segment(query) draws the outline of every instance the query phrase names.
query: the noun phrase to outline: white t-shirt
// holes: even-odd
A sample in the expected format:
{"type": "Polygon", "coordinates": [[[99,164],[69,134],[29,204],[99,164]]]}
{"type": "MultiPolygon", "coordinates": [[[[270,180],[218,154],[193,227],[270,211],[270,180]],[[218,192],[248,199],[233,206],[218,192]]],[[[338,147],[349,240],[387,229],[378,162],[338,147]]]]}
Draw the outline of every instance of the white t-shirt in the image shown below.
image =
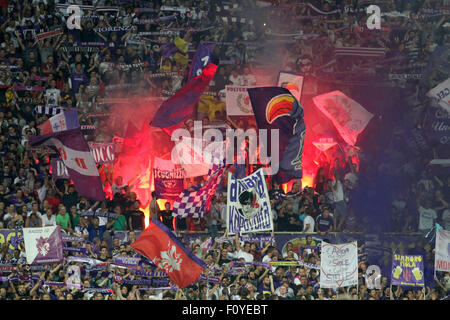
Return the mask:
{"type": "Polygon", "coordinates": [[[254,258],[253,255],[242,250],[241,250],[237,252],[236,257],[238,259],[244,258],[246,262],[253,262],[254,258]]]}
{"type": "Polygon", "coordinates": [[[307,223],[308,225],[309,223],[309,228],[303,231],[308,232],[314,232],[315,222],[313,218],[311,216],[307,215],[304,220],[303,223],[306,228],[307,223]]]}
{"type": "Polygon", "coordinates": [[[432,209],[426,209],[422,207],[419,207],[418,212],[419,210],[419,230],[428,230],[432,228],[434,224],[434,219],[437,219],[437,213],[432,209]]]}
{"type": "Polygon", "coordinates": [[[55,215],[52,215],[50,219],[48,218],[46,214],[42,215],[41,214],[42,226],[56,226],[56,219],[55,215]]]}
{"type": "Polygon", "coordinates": [[[443,228],[448,231],[450,231],[450,209],[446,209],[443,213],[442,216],[443,228]]]}
{"type": "Polygon", "coordinates": [[[51,89],[47,89],[45,94],[46,100],[46,105],[49,107],[55,107],[59,105],[60,90],[55,88],[51,89]]]}
{"type": "Polygon", "coordinates": [[[338,180],[334,180],[332,183],[332,190],[334,201],[335,202],[343,201],[344,199],[344,195],[342,183],[338,180]],[[337,187],[336,188],[336,189],[333,188],[337,187]]]}
{"type": "Polygon", "coordinates": [[[239,75],[235,77],[231,74],[229,77],[229,81],[231,81],[232,82],[234,86],[238,86],[242,85],[242,77],[243,76],[239,75]]]}

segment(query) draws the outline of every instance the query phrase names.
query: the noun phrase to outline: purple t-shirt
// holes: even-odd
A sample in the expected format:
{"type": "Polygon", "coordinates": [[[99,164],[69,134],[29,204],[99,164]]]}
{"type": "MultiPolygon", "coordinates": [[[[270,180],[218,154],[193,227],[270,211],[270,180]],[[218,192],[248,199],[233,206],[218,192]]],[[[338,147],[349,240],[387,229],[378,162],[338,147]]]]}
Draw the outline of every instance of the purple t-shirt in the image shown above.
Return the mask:
{"type": "Polygon", "coordinates": [[[321,215],[319,215],[316,220],[316,223],[318,227],[319,231],[324,232],[329,230],[330,226],[334,225],[333,224],[333,219],[329,216],[326,218],[325,218],[321,215]]]}
{"type": "Polygon", "coordinates": [[[72,84],[72,89],[74,93],[78,93],[78,90],[81,84],[83,84],[87,79],[86,75],[82,73],[72,73],[70,77],[72,84]]]}

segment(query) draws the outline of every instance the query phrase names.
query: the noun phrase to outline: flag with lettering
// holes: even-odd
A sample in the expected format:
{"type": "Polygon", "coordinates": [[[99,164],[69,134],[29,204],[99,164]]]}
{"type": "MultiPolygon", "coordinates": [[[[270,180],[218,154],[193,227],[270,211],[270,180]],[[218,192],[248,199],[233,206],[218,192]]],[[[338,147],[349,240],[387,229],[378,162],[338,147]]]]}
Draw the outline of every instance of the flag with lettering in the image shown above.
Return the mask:
{"type": "Polygon", "coordinates": [[[391,271],[391,284],[397,286],[424,287],[424,265],[423,256],[419,255],[409,255],[393,254],[392,266],[391,271]]]}
{"type": "Polygon", "coordinates": [[[436,231],[435,259],[435,270],[440,271],[446,272],[450,272],[450,232],[442,229],[436,231]]]}
{"type": "Polygon", "coordinates": [[[64,258],[63,254],[61,232],[59,226],[50,226],[46,227],[42,227],[24,228],[22,229],[25,247],[27,264],[57,264],[62,262],[64,258]]]}
{"type": "Polygon", "coordinates": [[[80,126],[78,118],[78,112],[75,110],[71,110],[67,111],[61,112],[57,114],[38,126],[41,135],[45,135],[58,132],[79,128],[80,126]]]}
{"type": "Polygon", "coordinates": [[[184,169],[180,168],[176,168],[174,164],[170,161],[162,159],[155,157],[155,166],[153,170],[154,176],[154,180],[155,192],[159,199],[176,200],[183,189],[185,173],[184,169]]]}
{"type": "MultiPolygon", "coordinates": [[[[256,120],[259,129],[264,129],[268,130],[266,143],[264,145],[264,139],[261,147],[266,150],[265,154],[271,154],[272,160],[271,166],[273,167],[274,163],[271,142],[275,130],[278,130],[279,136],[279,144],[274,148],[278,148],[280,172],[278,174],[277,179],[280,184],[285,183],[293,179],[297,179],[302,178],[302,162],[303,148],[306,131],[303,109],[301,105],[288,89],[280,87],[260,87],[248,89],[251,104],[256,120]]],[[[274,176],[278,172],[271,172],[274,176]]]]}
{"type": "Polygon", "coordinates": [[[356,143],[358,135],[364,130],[368,123],[372,119],[373,114],[369,112],[357,102],[353,100],[340,91],[334,91],[314,97],[313,101],[317,108],[322,111],[325,116],[330,119],[333,124],[346,143],[353,146],[356,143]]]}
{"type": "Polygon", "coordinates": [[[140,235],[130,246],[149,259],[160,268],[164,269],[172,281],[181,289],[187,287],[198,279],[207,265],[182,245],[182,244],[168,228],[158,221],[152,219],[152,223],[140,235]]]}
{"type": "Polygon", "coordinates": [[[250,175],[242,179],[238,179],[228,172],[227,210],[227,228],[229,236],[239,233],[245,233],[273,231],[273,219],[270,200],[264,175],[263,169],[259,169],[250,175]]]}
{"type": "Polygon", "coordinates": [[[320,287],[325,288],[337,288],[356,285],[358,284],[358,254],[357,241],[343,244],[333,244],[322,242],[321,249],[320,280],[320,287]]]}
{"type": "Polygon", "coordinates": [[[54,146],[58,151],[68,171],[70,177],[73,181],[76,189],[80,195],[92,200],[103,201],[105,196],[97,167],[94,158],[91,153],[88,145],[81,132],[80,128],[61,131],[39,136],[30,136],[30,146],[45,145],[54,146]]]}
{"type": "Polygon", "coordinates": [[[204,67],[208,65],[212,60],[212,56],[214,49],[216,45],[215,43],[200,43],[197,48],[196,52],[193,58],[190,68],[187,80],[189,81],[190,79],[201,75],[204,67]]]}
{"type": "Polygon", "coordinates": [[[211,80],[213,79],[218,67],[216,64],[211,62],[203,68],[202,74],[191,79],[179,90],[170,98],[162,103],[155,115],[150,123],[151,126],[163,128],[165,132],[171,135],[173,131],[181,126],[182,122],[186,120],[192,113],[194,107],[197,103],[200,97],[208,86],[211,80]]]}
{"type": "Polygon", "coordinates": [[[246,86],[236,86],[228,85],[225,87],[226,93],[226,111],[227,115],[234,116],[240,116],[245,115],[243,116],[253,115],[253,111],[251,105],[250,100],[247,89],[252,87],[246,86]]]}
{"type": "Polygon", "coordinates": [[[61,179],[69,179],[70,177],[67,169],[62,160],[60,159],[53,158],[51,161],[51,166],[52,178],[56,180],[61,179]]]}
{"type": "Polygon", "coordinates": [[[431,98],[435,98],[438,104],[450,114],[450,78],[447,79],[435,87],[430,90],[427,94],[427,96],[431,98]]]}

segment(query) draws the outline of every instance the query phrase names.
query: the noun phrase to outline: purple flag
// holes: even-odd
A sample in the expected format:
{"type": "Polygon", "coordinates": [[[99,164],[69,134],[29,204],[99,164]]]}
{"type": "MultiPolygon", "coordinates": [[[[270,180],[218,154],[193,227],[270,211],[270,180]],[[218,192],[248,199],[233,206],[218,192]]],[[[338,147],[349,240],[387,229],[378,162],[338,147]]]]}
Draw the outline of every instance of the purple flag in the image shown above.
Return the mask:
{"type": "Polygon", "coordinates": [[[181,192],[183,191],[183,185],[185,173],[183,169],[174,170],[168,171],[155,168],[154,171],[154,177],[155,191],[159,199],[176,200],[181,192]]]}
{"type": "MultiPolygon", "coordinates": [[[[164,128],[169,131],[176,129],[176,126],[181,125],[182,122],[187,119],[202,94],[213,78],[217,70],[218,66],[213,63],[209,63],[203,70],[202,74],[191,79],[174,95],[169,99],[162,103],[162,104],[156,113],[150,125],[156,127],[164,128]]],[[[171,133],[172,132],[165,132],[171,134],[171,133]]]]}
{"type": "Polygon", "coordinates": [[[68,171],[66,167],[61,159],[52,159],[51,162],[52,174],[52,178],[56,180],[59,179],[69,179],[70,177],[68,171]]]}
{"type": "Polygon", "coordinates": [[[212,61],[212,55],[216,44],[214,43],[200,43],[197,49],[191,65],[190,68],[188,76],[188,80],[197,76],[201,75],[203,69],[208,63],[212,61]]]}
{"type": "Polygon", "coordinates": [[[420,287],[424,287],[424,267],[423,256],[417,255],[407,255],[393,254],[392,266],[391,277],[391,281],[392,285],[394,285],[420,287]]]}
{"type": "Polygon", "coordinates": [[[97,167],[88,145],[81,132],[80,128],[69,130],[39,136],[32,136],[30,139],[30,146],[45,144],[54,146],[58,150],[63,161],[68,171],[70,177],[74,182],[75,188],[80,195],[92,200],[103,201],[105,198],[102,185],[97,167]]]}

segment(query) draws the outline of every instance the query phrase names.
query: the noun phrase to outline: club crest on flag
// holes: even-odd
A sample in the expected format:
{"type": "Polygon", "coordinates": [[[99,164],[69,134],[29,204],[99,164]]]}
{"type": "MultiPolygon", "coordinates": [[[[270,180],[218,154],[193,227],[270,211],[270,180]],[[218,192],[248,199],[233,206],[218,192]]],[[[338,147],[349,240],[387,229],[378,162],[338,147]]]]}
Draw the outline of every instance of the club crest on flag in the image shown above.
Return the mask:
{"type": "Polygon", "coordinates": [[[41,236],[41,237],[37,239],[36,243],[36,247],[38,251],[42,256],[46,256],[49,252],[50,251],[50,247],[49,238],[45,238],[41,236]]]}
{"type": "Polygon", "coordinates": [[[180,270],[180,266],[183,260],[180,258],[181,254],[177,254],[176,246],[171,244],[170,240],[169,239],[167,250],[165,251],[161,251],[160,253],[160,257],[162,258],[156,257],[152,260],[159,268],[163,268],[166,272],[166,273],[170,273],[174,271],[175,270],[180,270]]]}

